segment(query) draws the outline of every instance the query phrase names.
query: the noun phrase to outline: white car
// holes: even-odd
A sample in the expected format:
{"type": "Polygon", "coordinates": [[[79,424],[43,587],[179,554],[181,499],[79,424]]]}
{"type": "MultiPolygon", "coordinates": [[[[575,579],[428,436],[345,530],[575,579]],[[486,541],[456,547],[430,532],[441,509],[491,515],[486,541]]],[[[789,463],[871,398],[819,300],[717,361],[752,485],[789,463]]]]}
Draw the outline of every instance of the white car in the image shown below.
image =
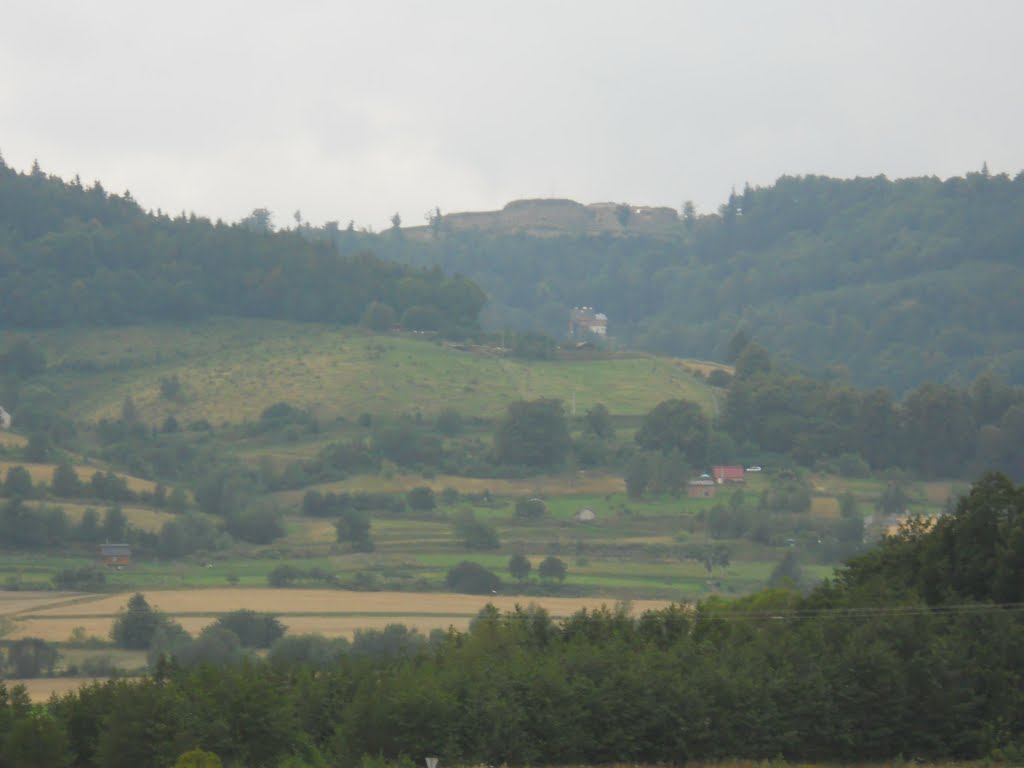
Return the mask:
{"type": "Polygon", "coordinates": [[[756,466],[747,467],[745,471],[748,472],[754,473],[758,472],[762,472],[762,467],[758,466],[754,465],[756,466]]]}

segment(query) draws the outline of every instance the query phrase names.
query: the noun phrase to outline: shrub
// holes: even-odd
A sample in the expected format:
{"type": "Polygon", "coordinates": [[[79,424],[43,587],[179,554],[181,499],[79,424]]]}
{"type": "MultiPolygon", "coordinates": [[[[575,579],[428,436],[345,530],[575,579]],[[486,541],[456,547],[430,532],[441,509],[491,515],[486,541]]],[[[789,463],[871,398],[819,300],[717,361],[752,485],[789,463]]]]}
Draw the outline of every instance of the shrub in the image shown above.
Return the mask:
{"type": "Polygon", "coordinates": [[[448,571],[445,578],[445,586],[452,591],[471,594],[488,594],[497,592],[501,586],[501,579],[495,573],[476,563],[469,561],[463,561],[448,571]]]}
{"type": "Polygon", "coordinates": [[[497,530],[492,525],[478,520],[471,509],[462,509],[455,515],[454,526],[456,535],[466,549],[479,550],[497,549],[501,546],[497,530]]]}
{"type": "Polygon", "coordinates": [[[286,628],[276,617],[246,609],[241,609],[222,616],[215,622],[215,626],[220,626],[235,633],[243,647],[258,648],[268,648],[285,634],[286,628]]]}
{"type": "Polygon", "coordinates": [[[430,487],[424,486],[419,486],[410,490],[407,494],[406,498],[409,508],[419,511],[429,511],[434,510],[437,506],[434,492],[430,487]]]}
{"type": "Polygon", "coordinates": [[[547,507],[543,500],[539,498],[519,499],[515,505],[515,516],[526,519],[538,519],[547,514],[547,507]]]}
{"type": "Polygon", "coordinates": [[[547,556],[540,564],[538,568],[538,572],[541,578],[547,581],[564,581],[567,574],[567,567],[562,559],[552,556],[547,556]]]}

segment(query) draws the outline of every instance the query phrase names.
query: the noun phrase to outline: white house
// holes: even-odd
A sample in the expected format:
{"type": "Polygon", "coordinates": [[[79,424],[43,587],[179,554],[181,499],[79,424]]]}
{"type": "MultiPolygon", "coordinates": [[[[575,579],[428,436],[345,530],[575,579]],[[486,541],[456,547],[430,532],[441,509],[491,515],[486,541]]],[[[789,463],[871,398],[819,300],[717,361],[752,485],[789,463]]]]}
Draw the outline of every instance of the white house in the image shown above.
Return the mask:
{"type": "Polygon", "coordinates": [[[10,429],[12,423],[12,419],[10,414],[0,405],[0,429],[10,429]]]}
{"type": "Polygon", "coordinates": [[[569,325],[569,337],[574,338],[582,338],[588,335],[607,337],[607,327],[608,319],[606,314],[597,312],[591,307],[574,307],[571,311],[569,325]]]}

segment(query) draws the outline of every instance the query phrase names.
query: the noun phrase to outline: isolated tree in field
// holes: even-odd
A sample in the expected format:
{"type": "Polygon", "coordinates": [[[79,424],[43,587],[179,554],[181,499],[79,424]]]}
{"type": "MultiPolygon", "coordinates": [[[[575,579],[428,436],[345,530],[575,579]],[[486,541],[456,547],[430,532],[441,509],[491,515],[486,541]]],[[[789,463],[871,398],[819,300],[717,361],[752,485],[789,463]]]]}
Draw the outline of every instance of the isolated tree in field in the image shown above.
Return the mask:
{"type": "Polygon", "coordinates": [[[465,508],[460,510],[455,514],[453,523],[456,536],[465,548],[473,550],[499,549],[500,545],[499,534],[494,526],[478,519],[472,509],[465,508]]]}
{"type": "Polygon", "coordinates": [[[610,439],[614,437],[615,431],[611,419],[611,415],[606,406],[600,403],[587,410],[584,419],[584,431],[597,437],[603,439],[610,439]]]}
{"type": "Polygon", "coordinates": [[[776,565],[771,574],[768,582],[771,587],[780,587],[792,589],[798,589],[802,579],[802,571],[799,564],[796,552],[792,550],[788,550],[785,554],[780,562],[776,565]]]}
{"type": "Polygon", "coordinates": [[[532,569],[532,565],[529,559],[524,554],[515,554],[508,560],[508,569],[510,574],[518,581],[522,582],[528,577],[532,569]]]}
{"type": "Polygon", "coordinates": [[[533,401],[520,401],[509,404],[505,415],[499,422],[495,436],[495,452],[497,461],[503,464],[528,466],[537,468],[558,466],[563,462],[571,445],[569,432],[562,401],[542,399],[533,401]]]}
{"type": "Polygon", "coordinates": [[[66,460],[62,460],[55,467],[51,484],[51,490],[57,496],[67,498],[80,496],[83,489],[83,484],[72,464],[66,460]]]}
{"type": "Polygon", "coordinates": [[[628,496],[632,499],[637,499],[641,498],[649,486],[650,478],[648,456],[641,452],[636,452],[628,461],[624,470],[624,479],[628,496]]]}
{"type": "Polygon", "coordinates": [[[890,481],[886,486],[877,502],[876,507],[879,513],[883,515],[901,515],[905,513],[909,504],[909,498],[904,488],[903,484],[897,481],[890,481]]]}
{"type": "Polygon", "coordinates": [[[41,463],[46,462],[49,458],[52,447],[52,443],[48,434],[41,431],[34,431],[29,436],[28,442],[23,452],[24,459],[29,462],[36,463],[41,463]]]}
{"type": "Polygon", "coordinates": [[[33,482],[30,474],[24,466],[18,465],[9,468],[6,474],[6,478],[4,484],[4,494],[10,497],[25,499],[31,497],[33,492],[33,482]]]}
{"type": "Polygon", "coordinates": [[[709,421],[697,403],[680,399],[673,399],[661,403],[648,414],[635,437],[636,442],[643,450],[660,452],[666,454],[678,450],[690,466],[703,466],[706,458],[710,427],[709,421]]]}
{"type": "Polygon", "coordinates": [[[157,629],[166,619],[158,612],[151,607],[142,593],[135,593],[128,601],[126,610],[118,615],[111,629],[111,638],[117,647],[133,650],[143,650],[148,648],[157,629]]]}
{"type": "Polygon", "coordinates": [[[562,582],[566,578],[567,572],[567,566],[560,558],[553,556],[548,556],[538,565],[538,573],[543,580],[548,581],[555,581],[562,582]]]}
{"type": "Polygon", "coordinates": [[[337,542],[350,544],[353,550],[359,552],[369,552],[375,549],[371,534],[371,519],[368,511],[348,506],[341,509],[339,516],[335,523],[337,542]]]}
{"type": "Polygon", "coordinates": [[[726,360],[729,362],[735,362],[747,347],[751,344],[752,340],[745,328],[740,328],[731,338],[728,344],[726,352],[726,360]]]}

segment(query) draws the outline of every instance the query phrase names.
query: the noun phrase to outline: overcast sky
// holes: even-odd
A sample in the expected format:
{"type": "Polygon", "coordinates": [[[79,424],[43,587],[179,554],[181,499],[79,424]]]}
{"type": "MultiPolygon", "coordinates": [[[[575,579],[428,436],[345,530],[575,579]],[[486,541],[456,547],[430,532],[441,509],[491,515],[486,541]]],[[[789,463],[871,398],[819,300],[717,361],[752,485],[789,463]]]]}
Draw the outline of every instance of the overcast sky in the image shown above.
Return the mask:
{"type": "Polygon", "coordinates": [[[236,221],[257,206],[271,208],[279,225],[291,225],[295,209],[315,225],[333,219],[381,229],[397,210],[406,225],[422,223],[424,211],[490,210],[522,197],[567,197],[583,202],[612,201],[678,207],[689,198],[704,212],[714,210],[734,186],[771,184],[781,174],[951,176],[982,167],[1014,175],[1024,168],[1024,2],[776,0],[714,2],[530,1],[341,2],[5,0],[0,18],[0,151],[8,165],[26,171],[36,157],[46,173],[101,181],[109,191],[130,190],[142,206],[236,221]]]}

